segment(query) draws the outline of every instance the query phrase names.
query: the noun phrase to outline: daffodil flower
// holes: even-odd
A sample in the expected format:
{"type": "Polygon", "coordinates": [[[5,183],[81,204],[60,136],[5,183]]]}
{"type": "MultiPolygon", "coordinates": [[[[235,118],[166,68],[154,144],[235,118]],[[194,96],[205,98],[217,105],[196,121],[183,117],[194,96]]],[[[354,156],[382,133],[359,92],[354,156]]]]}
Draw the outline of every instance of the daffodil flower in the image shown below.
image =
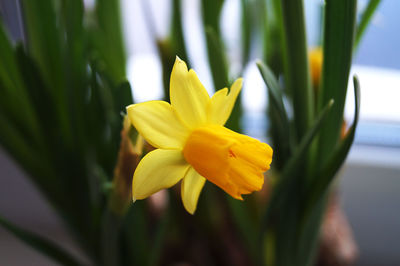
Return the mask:
{"type": "Polygon", "coordinates": [[[261,189],[264,181],[263,173],[269,169],[272,158],[272,150],[270,146],[250,137],[231,131],[223,126],[229,117],[242,86],[242,79],[236,79],[228,93],[227,87],[218,91],[211,98],[193,70],[188,71],[186,63],[177,57],[171,74],[170,85],[170,96],[171,104],[163,101],[151,101],[128,106],[127,111],[129,118],[140,134],[153,146],[157,149],[148,153],[140,162],[133,176],[132,189],[133,200],[143,199],[162,189],[169,188],[181,180],[181,196],[185,208],[191,215],[195,212],[199,196],[207,179],[235,198],[242,200],[242,194],[248,194],[261,189]]]}

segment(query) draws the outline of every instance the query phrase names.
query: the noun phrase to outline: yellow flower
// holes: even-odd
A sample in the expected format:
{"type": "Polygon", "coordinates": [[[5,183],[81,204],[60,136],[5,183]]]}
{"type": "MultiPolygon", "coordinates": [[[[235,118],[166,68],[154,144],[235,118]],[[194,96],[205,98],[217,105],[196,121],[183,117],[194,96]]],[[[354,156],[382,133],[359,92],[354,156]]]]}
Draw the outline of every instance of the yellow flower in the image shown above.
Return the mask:
{"type": "Polygon", "coordinates": [[[311,74],[312,82],[314,89],[316,90],[319,88],[321,75],[323,59],[323,52],[321,47],[310,49],[309,54],[310,70],[311,74]]]}
{"type": "Polygon", "coordinates": [[[228,93],[227,88],[217,91],[211,99],[193,70],[188,71],[186,64],[177,57],[171,74],[170,85],[170,92],[171,104],[163,101],[151,101],[128,106],[127,110],[130,120],[139,132],[147,141],[157,149],[149,153],[141,160],[133,176],[132,189],[133,200],[145,198],[162,189],[171,187],[181,180],[181,195],[184,206],[189,213],[193,214],[196,209],[198,199],[206,179],[218,186],[236,199],[242,199],[242,194],[248,194],[261,189],[264,181],[263,172],[269,169],[272,158],[272,150],[270,146],[255,139],[239,134],[228,129],[223,126],[228,119],[242,86],[242,79],[236,80],[228,93]]]}

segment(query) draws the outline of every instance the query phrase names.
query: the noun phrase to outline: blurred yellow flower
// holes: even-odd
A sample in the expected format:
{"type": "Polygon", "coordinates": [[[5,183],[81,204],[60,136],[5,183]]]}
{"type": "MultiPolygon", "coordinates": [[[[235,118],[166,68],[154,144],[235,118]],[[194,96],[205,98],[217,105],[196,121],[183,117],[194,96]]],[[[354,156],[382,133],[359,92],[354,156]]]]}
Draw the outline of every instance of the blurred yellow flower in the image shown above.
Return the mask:
{"type": "Polygon", "coordinates": [[[315,90],[318,90],[320,83],[321,75],[323,60],[323,52],[321,47],[310,49],[309,54],[310,70],[312,79],[312,83],[315,90]]]}
{"type": "Polygon", "coordinates": [[[132,189],[133,200],[145,198],[162,189],[171,187],[181,180],[181,195],[184,206],[189,213],[193,214],[196,209],[198,199],[206,179],[218,186],[235,198],[242,200],[242,194],[248,194],[261,189],[264,181],[263,173],[269,169],[273,152],[270,146],[257,140],[235,132],[223,127],[230,115],[242,86],[242,79],[235,80],[229,92],[227,88],[217,91],[211,99],[193,70],[188,71],[186,63],[177,57],[171,74],[170,85],[170,92],[171,104],[163,101],[152,101],[131,105],[127,107],[128,116],[135,127],[144,138],[157,149],[147,154],[140,162],[133,176],[132,189]]]}

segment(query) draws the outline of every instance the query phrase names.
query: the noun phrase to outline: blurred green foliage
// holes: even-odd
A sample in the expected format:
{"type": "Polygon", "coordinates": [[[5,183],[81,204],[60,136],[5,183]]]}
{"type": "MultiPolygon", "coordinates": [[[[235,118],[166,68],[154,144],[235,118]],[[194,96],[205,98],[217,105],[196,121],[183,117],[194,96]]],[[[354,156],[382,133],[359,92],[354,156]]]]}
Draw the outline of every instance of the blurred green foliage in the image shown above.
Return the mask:
{"type": "MultiPolygon", "coordinates": [[[[356,19],[357,0],[326,0],[323,9],[323,62],[320,84],[311,84],[303,0],[244,0],[240,1],[241,41],[241,74],[248,63],[253,63],[255,42],[262,48],[257,65],[266,85],[269,101],[267,114],[270,127],[268,132],[274,149],[273,170],[266,179],[267,192],[250,196],[243,202],[234,200],[211,185],[204,190],[195,216],[188,215],[178,203],[180,199],[172,189],[165,210],[155,211],[153,205],[145,201],[138,202],[121,212],[115,212],[110,203],[117,192],[113,182],[120,144],[123,118],[121,114],[132,101],[131,87],[126,78],[126,56],[121,25],[120,0],[96,0],[93,9],[86,9],[82,0],[21,0],[22,14],[26,34],[24,43],[14,43],[9,40],[6,28],[0,25],[0,144],[25,171],[66,224],[88,261],[95,265],[163,265],[185,260],[200,265],[231,265],[237,263],[244,265],[313,265],[320,226],[333,180],[346,157],[354,138],[359,112],[359,82],[354,78],[356,107],[353,123],[344,136],[340,136],[352,55],[380,1],[370,0],[358,23],[356,19]]],[[[201,11],[209,65],[216,90],[230,86],[231,63],[226,51],[220,21],[225,1],[202,0],[201,11]]],[[[190,64],[191,60],[186,44],[183,28],[183,1],[172,0],[170,34],[165,40],[154,36],[162,68],[165,99],[169,99],[169,77],[176,54],[190,64]]],[[[0,217],[0,224],[26,243],[63,265],[84,265],[85,261],[75,257],[58,245],[40,236],[27,231],[0,217]]],[[[239,100],[227,125],[237,131],[241,131],[242,108],[239,100]]]]}

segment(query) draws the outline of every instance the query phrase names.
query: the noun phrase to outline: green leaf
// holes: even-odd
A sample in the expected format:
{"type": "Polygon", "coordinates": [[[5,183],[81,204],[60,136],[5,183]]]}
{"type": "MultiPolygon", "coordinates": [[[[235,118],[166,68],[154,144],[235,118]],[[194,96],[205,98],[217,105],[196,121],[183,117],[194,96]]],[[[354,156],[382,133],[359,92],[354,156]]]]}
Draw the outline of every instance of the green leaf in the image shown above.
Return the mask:
{"type": "Polygon", "coordinates": [[[296,256],[298,265],[303,265],[310,266],[315,264],[313,264],[318,246],[320,233],[319,234],[325,211],[328,198],[328,194],[325,194],[316,201],[311,211],[305,219],[300,221],[300,231],[298,232],[297,243],[297,252],[296,256]]]}
{"type": "Polygon", "coordinates": [[[364,10],[362,14],[360,22],[358,24],[356,31],[355,43],[354,47],[357,48],[364,34],[366,29],[370,22],[375,12],[381,1],[382,0],[369,0],[367,7],[364,10]]]}
{"type": "Polygon", "coordinates": [[[172,18],[170,38],[169,38],[172,44],[173,48],[175,54],[173,57],[173,61],[175,59],[175,55],[176,55],[180,57],[183,61],[184,60],[189,66],[190,64],[185,44],[182,21],[183,12],[182,14],[182,1],[180,0],[173,0],[172,18]]]}
{"type": "Polygon", "coordinates": [[[96,10],[98,29],[94,31],[93,38],[93,45],[97,48],[100,55],[100,59],[103,61],[107,73],[109,73],[115,84],[117,84],[126,80],[126,56],[122,30],[120,8],[120,0],[96,0],[96,10]]]}
{"type": "Polygon", "coordinates": [[[226,57],[224,51],[222,40],[215,29],[207,25],[206,29],[206,36],[208,56],[210,66],[214,83],[215,90],[218,90],[228,86],[229,85],[228,70],[226,57]]]}
{"type": "Polygon", "coordinates": [[[155,229],[155,236],[151,247],[152,253],[149,257],[148,265],[154,265],[152,266],[160,265],[160,261],[162,257],[163,251],[165,249],[166,237],[169,231],[171,223],[171,213],[169,210],[167,214],[162,216],[158,222],[155,229]]]}
{"type": "Polygon", "coordinates": [[[293,180],[292,176],[294,176],[297,170],[302,163],[304,163],[306,153],[310,145],[321,128],[325,124],[327,120],[327,116],[332,108],[334,102],[332,99],[324,108],[319,115],[314,123],[313,127],[309,130],[300,143],[296,148],[293,155],[287,164],[280,176],[277,184],[274,188],[273,193],[270,200],[269,207],[267,208],[266,215],[268,218],[268,209],[276,205],[271,202],[278,199],[279,196],[293,180]]]}
{"type": "Polygon", "coordinates": [[[74,94],[76,98],[81,97],[87,94],[87,89],[84,88],[88,85],[87,78],[87,50],[88,41],[85,35],[86,33],[83,26],[83,20],[84,10],[83,1],[79,0],[62,0],[62,10],[63,26],[65,30],[65,42],[66,40],[65,54],[67,66],[67,80],[70,90],[75,90],[74,94]]]}
{"type": "Polygon", "coordinates": [[[51,183],[49,179],[52,173],[49,166],[47,161],[42,162],[41,158],[42,154],[38,153],[31,145],[27,139],[15,128],[13,124],[4,114],[0,112],[0,125],[2,130],[0,130],[0,143],[27,172],[33,175],[40,177],[41,179],[40,183],[44,185],[48,185],[49,191],[52,191],[56,194],[58,190],[51,183]]]}
{"type": "Polygon", "coordinates": [[[277,80],[271,69],[260,61],[256,63],[264,81],[266,83],[268,91],[268,98],[270,101],[270,107],[271,121],[274,126],[273,131],[276,131],[274,141],[277,143],[274,143],[278,149],[275,149],[275,163],[278,156],[278,162],[282,162],[282,166],[288,159],[292,152],[290,133],[290,126],[289,119],[286,112],[283,101],[282,90],[279,85],[277,80]]]}
{"type": "MultiPolygon", "coordinates": [[[[218,90],[228,86],[229,85],[228,72],[228,68],[226,63],[226,59],[223,47],[222,40],[216,33],[213,28],[207,26],[206,30],[206,34],[208,54],[211,71],[213,78],[215,90],[218,90]]],[[[241,109],[241,101],[240,96],[236,102],[234,108],[228,121],[226,125],[229,128],[235,131],[241,131],[240,121],[241,109]]]]}
{"type": "MultiPolygon", "coordinates": [[[[229,85],[229,70],[223,42],[219,25],[221,12],[225,0],[205,0],[201,1],[202,5],[203,26],[206,34],[206,42],[209,64],[213,80],[215,91],[219,90],[229,85]]],[[[240,118],[242,111],[241,100],[240,96],[236,102],[230,117],[226,125],[229,128],[235,131],[241,131],[240,118]]]]}
{"type": "MultiPolygon", "coordinates": [[[[114,98],[114,94],[112,94],[112,90],[109,86],[107,81],[100,78],[103,77],[102,73],[99,73],[95,64],[91,64],[91,91],[89,101],[87,105],[87,121],[88,125],[87,128],[89,137],[90,146],[96,150],[96,164],[101,165],[101,168],[105,171],[105,175],[109,178],[113,177],[113,172],[119,146],[119,131],[121,128],[122,123],[120,122],[122,118],[119,111],[115,112],[118,108],[114,104],[119,101],[114,98]]],[[[92,168],[97,169],[98,165],[92,168]]]]}
{"type": "MultiPolygon", "coordinates": [[[[312,142],[319,132],[325,122],[333,104],[333,100],[331,100],[324,108],[315,121],[313,125],[301,141],[299,145],[295,150],[293,155],[286,165],[277,181],[277,183],[273,188],[271,196],[263,217],[262,230],[260,235],[262,244],[264,239],[268,233],[267,229],[271,226],[273,215],[283,216],[288,219],[282,220],[282,217],[278,218],[278,222],[275,226],[279,229],[278,234],[276,238],[279,244],[276,248],[279,253],[277,260],[293,260],[296,258],[290,258],[287,256],[290,251],[291,246],[295,244],[292,239],[295,235],[296,225],[296,219],[298,212],[297,206],[298,202],[293,202],[293,198],[298,197],[298,186],[301,181],[302,176],[298,170],[305,162],[308,151],[312,142]],[[285,212],[280,211],[285,208],[285,212]]],[[[281,262],[283,266],[286,264],[281,262]]]]}
{"type": "Polygon", "coordinates": [[[126,81],[119,84],[120,85],[116,87],[114,94],[114,99],[115,103],[114,104],[115,108],[114,112],[119,115],[121,112],[125,112],[127,106],[133,103],[132,92],[130,84],[128,81],[126,81]]]}
{"type": "Polygon", "coordinates": [[[63,133],[66,138],[63,141],[70,144],[72,140],[69,115],[67,89],[66,84],[65,69],[63,53],[63,45],[62,41],[64,31],[58,27],[59,23],[57,19],[54,3],[52,0],[23,0],[22,4],[27,36],[27,45],[28,51],[38,65],[47,89],[48,89],[52,100],[55,104],[56,108],[55,112],[60,122],[58,126],[58,130],[63,133]]]}
{"type": "Polygon", "coordinates": [[[203,24],[205,27],[209,27],[213,29],[215,31],[216,35],[221,36],[220,31],[220,27],[219,27],[221,11],[224,3],[224,0],[203,0],[202,2],[201,0],[202,8],[202,12],[203,24]]]}
{"type": "Polygon", "coordinates": [[[323,165],[338,143],[342,126],[344,108],[347,90],[349,73],[352,57],[353,44],[355,29],[356,7],[356,0],[326,0],[325,17],[323,57],[324,58],[322,74],[322,82],[320,91],[318,104],[319,108],[325,105],[330,99],[334,99],[335,105],[329,115],[328,122],[321,131],[318,146],[318,161],[317,165],[323,165]]]}
{"type": "Polygon", "coordinates": [[[280,76],[284,71],[283,67],[284,61],[284,52],[285,42],[283,25],[282,8],[280,0],[260,0],[260,2],[265,3],[266,7],[263,11],[264,13],[264,20],[263,27],[264,33],[263,48],[264,60],[271,68],[275,75],[280,76]]]}
{"type": "Polygon", "coordinates": [[[12,93],[13,91],[16,93],[21,89],[20,82],[20,77],[15,60],[14,51],[11,43],[4,29],[2,24],[0,24],[0,56],[2,60],[0,62],[0,80],[2,80],[3,88],[9,92],[7,93],[12,93]]]}
{"type": "Polygon", "coordinates": [[[101,220],[102,223],[101,228],[101,242],[102,254],[101,252],[102,257],[101,261],[106,265],[121,265],[120,258],[120,232],[122,224],[122,217],[118,214],[114,213],[111,209],[105,209],[101,220]]]}
{"type": "MultiPolygon", "coordinates": [[[[28,35],[28,49],[34,58],[38,63],[45,79],[50,88],[54,86],[59,90],[58,86],[64,86],[62,50],[60,39],[61,33],[57,27],[57,19],[54,5],[52,0],[22,0],[26,30],[28,35]]],[[[55,88],[55,94],[57,91],[55,88]]]]}
{"type": "Polygon", "coordinates": [[[306,194],[309,195],[308,206],[309,208],[313,208],[313,204],[327,191],[330,184],[334,178],[337,172],[340,168],[344,162],[347,156],[352,144],[354,140],[356,129],[358,122],[359,118],[360,102],[360,89],[359,82],[357,76],[353,76],[353,81],[354,85],[355,105],[354,119],[353,123],[345,137],[330,156],[319,172],[314,180],[314,182],[310,188],[310,192],[306,194]]]}
{"type": "Polygon", "coordinates": [[[229,85],[227,62],[224,50],[219,24],[221,12],[224,0],[205,0],[201,2],[202,4],[202,8],[203,26],[205,30],[206,36],[206,40],[208,56],[209,63],[214,83],[215,90],[221,89],[229,85]]]}
{"type": "Polygon", "coordinates": [[[313,113],[314,102],[310,79],[309,67],[308,60],[306,34],[304,17],[303,0],[281,0],[283,19],[285,54],[285,60],[284,65],[285,69],[285,84],[292,99],[294,118],[294,122],[296,130],[296,136],[297,142],[301,140],[311,126],[314,114],[313,113]]]}
{"type": "Polygon", "coordinates": [[[162,69],[162,75],[164,94],[164,101],[170,102],[170,90],[169,86],[170,82],[170,77],[174,63],[176,58],[176,54],[174,54],[174,47],[172,47],[171,41],[167,39],[168,40],[158,40],[157,43],[158,53],[160,58],[162,69]]]}
{"type": "Polygon", "coordinates": [[[87,146],[89,136],[87,134],[85,116],[81,115],[85,113],[85,106],[89,89],[89,80],[87,68],[87,59],[88,55],[87,46],[87,40],[83,26],[83,16],[84,10],[83,1],[79,0],[62,0],[61,16],[62,18],[62,27],[65,32],[65,49],[63,49],[63,55],[65,59],[65,69],[69,112],[70,117],[73,122],[71,126],[73,131],[74,147],[78,153],[82,153],[87,146]]]}
{"type": "Polygon", "coordinates": [[[43,167],[42,171],[48,171],[47,175],[38,174],[29,169],[28,174],[39,187],[50,203],[54,205],[57,212],[61,214],[79,237],[89,239],[91,232],[94,228],[91,224],[91,206],[89,185],[87,179],[87,167],[83,151],[78,142],[69,143],[65,140],[77,133],[77,131],[69,132],[60,132],[59,126],[62,122],[57,114],[57,104],[53,99],[34,61],[20,48],[17,51],[17,57],[21,74],[25,85],[28,89],[30,99],[32,100],[34,112],[37,117],[46,118],[39,120],[38,124],[41,130],[41,134],[45,139],[42,143],[36,150],[30,151],[32,156],[37,156],[43,163],[38,165],[38,167],[43,167]],[[67,197],[73,192],[74,197],[67,197]]]}
{"type": "Polygon", "coordinates": [[[283,102],[283,98],[279,84],[275,76],[270,68],[261,61],[259,59],[256,63],[259,70],[266,85],[268,90],[269,96],[271,96],[271,103],[273,104],[274,108],[278,109],[279,112],[281,117],[285,122],[285,124],[288,124],[289,122],[283,102]]]}
{"type": "Polygon", "coordinates": [[[319,229],[323,215],[325,212],[325,207],[329,194],[329,186],[346,158],[355,137],[355,131],[358,123],[360,106],[360,91],[358,79],[354,75],[355,106],[354,121],[345,138],[330,156],[325,164],[313,179],[314,182],[311,185],[308,192],[306,192],[306,203],[303,212],[303,216],[302,218],[303,224],[299,240],[299,248],[298,255],[308,266],[312,261],[312,255],[316,248],[317,244],[319,229]]]}
{"type": "Polygon", "coordinates": [[[235,225],[241,238],[243,245],[251,256],[251,257],[255,262],[258,256],[257,252],[258,248],[257,244],[258,232],[258,224],[254,220],[254,209],[251,208],[250,203],[251,203],[250,198],[247,198],[245,202],[242,202],[235,199],[228,195],[225,196],[231,214],[235,225]]]}
{"type": "Polygon", "coordinates": [[[2,96],[0,99],[0,111],[4,113],[16,127],[28,138],[36,139],[37,142],[39,138],[39,130],[37,126],[37,120],[33,113],[31,104],[28,98],[25,86],[23,86],[22,77],[19,71],[15,54],[15,51],[10,42],[1,24],[0,25],[0,58],[2,59],[0,62],[0,92],[2,96]]]}
{"type": "Polygon", "coordinates": [[[48,148],[58,144],[59,138],[61,134],[59,134],[59,128],[61,123],[60,119],[57,115],[56,108],[57,103],[52,100],[52,96],[43,79],[38,67],[32,59],[24,51],[22,47],[18,47],[16,51],[16,55],[19,71],[21,73],[23,86],[25,86],[29,98],[32,103],[32,111],[35,117],[47,119],[38,119],[38,124],[42,137],[46,137],[46,142],[41,144],[47,146],[41,146],[42,151],[48,151],[48,148]],[[53,139],[55,135],[58,139],[53,139]]]}
{"type": "MultiPolygon", "coordinates": [[[[177,56],[186,62],[189,67],[190,65],[190,61],[187,52],[184,39],[184,35],[182,21],[182,5],[181,0],[174,0],[172,4],[172,19],[170,27],[170,33],[168,38],[163,40],[158,39],[157,42],[158,53],[159,55],[162,67],[162,75],[164,94],[164,100],[168,102],[170,101],[170,90],[169,86],[170,80],[170,76],[176,57],[177,56]]],[[[143,2],[144,12],[150,14],[150,9],[147,2],[143,2]]],[[[153,17],[149,16],[147,23],[149,27],[154,27],[153,22],[151,19],[153,17]]],[[[152,37],[156,40],[156,35],[152,37]]]]}
{"type": "Polygon", "coordinates": [[[0,217],[0,225],[2,226],[10,232],[16,237],[22,241],[36,250],[41,252],[56,262],[60,263],[62,265],[84,265],[80,262],[66,251],[64,250],[55,243],[47,240],[37,235],[24,230],[16,226],[4,219],[4,218],[0,217]]]}
{"type": "Polygon", "coordinates": [[[123,263],[122,265],[149,265],[149,261],[152,254],[153,253],[149,252],[151,245],[150,246],[151,237],[148,232],[148,226],[149,224],[146,218],[145,201],[137,201],[129,207],[127,214],[124,216],[122,232],[121,237],[121,251],[123,263]]]}
{"type": "Polygon", "coordinates": [[[253,18],[251,1],[247,0],[241,0],[241,47],[242,49],[241,54],[242,58],[242,62],[243,68],[249,60],[250,56],[251,41],[252,29],[252,18],[253,18]]]}

